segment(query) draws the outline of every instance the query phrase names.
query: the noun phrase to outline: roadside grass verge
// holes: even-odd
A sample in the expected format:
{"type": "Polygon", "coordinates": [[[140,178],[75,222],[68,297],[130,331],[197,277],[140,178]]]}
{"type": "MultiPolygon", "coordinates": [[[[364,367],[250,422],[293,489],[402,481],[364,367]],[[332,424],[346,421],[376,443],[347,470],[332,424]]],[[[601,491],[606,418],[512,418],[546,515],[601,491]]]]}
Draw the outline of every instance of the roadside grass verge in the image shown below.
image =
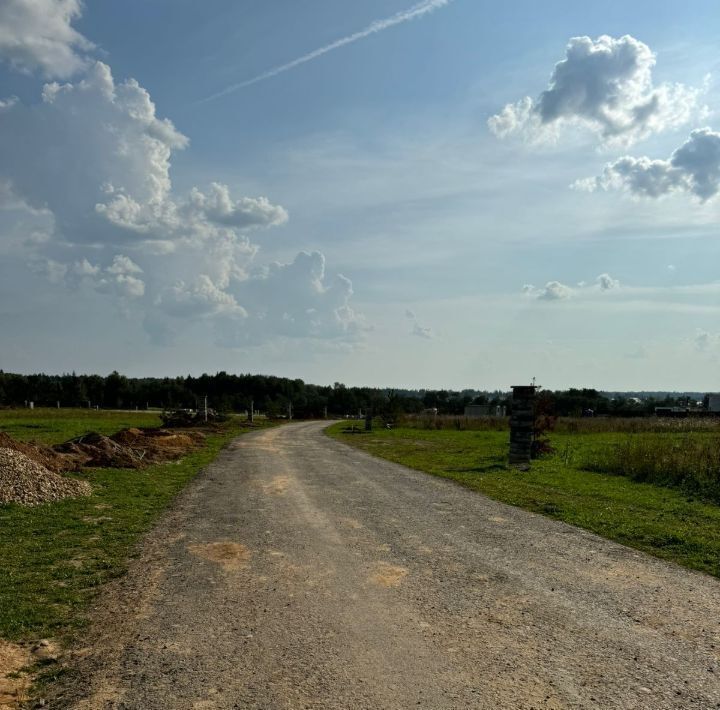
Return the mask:
{"type": "MultiPolygon", "coordinates": [[[[720,417],[659,418],[655,417],[607,417],[600,416],[587,418],[569,417],[558,417],[554,428],[557,433],[676,433],[704,432],[720,434],[720,417]]],[[[469,431],[509,431],[509,419],[505,417],[486,416],[478,417],[467,417],[460,415],[437,415],[420,414],[416,415],[402,415],[396,419],[396,423],[400,428],[469,431]]]]}
{"type": "MultiPolygon", "coordinates": [[[[232,420],[208,436],[203,448],[175,461],[152,466],[141,470],[113,469],[90,469],[74,475],[92,482],[93,494],[88,498],[71,499],[30,508],[12,504],[0,506],[0,559],[3,563],[0,578],[0,638],[20,642],[52,637],[69,643],[87,622],[89,602],[97,595],[100,586],[124,573],[142,534],[148,531],[177,494],[203,467],[210,463],[229,440],[247,428],[237,420],[232,420]]],[[[111,433],[127,423],[121,416],[106,432],[111,433]]],[[[129,415],[129,423],[136,426],[142,423],[157,424],[157,420],[146,422],[129,415]]],[[[88,419],[85,429],[99,430],[98,421],[88,419]]],[[[67,427],[59,437],[66,438],[67,427]]]]}
{"type": "Polygon", "coordinates": [[[28,409],[0,409],[0,430],[19,440],[30,440],[47,445],[57,444],[93,431],[105,435],[110,435],[124,428],[137,427],[156,427],[162,425],[158,412],[144,412],[112,411],[72,408],[57,409],[53,408],[37,408],[32,410],[28,409]]]}
{"type": "Polygon", "coordinates": [[[586,470],[629,477],[636,481],[680,489],[687,494],[708,499],[715,503],[720,503],[720,436],[712,435],[685,434],[681,435],[632,435],[626,436],[594,452],[582,465],[586,470]]]}
{"type": "MultiPolygon", "coordinates": [[[[667,560],[720,577],[720,506],[678,490],[636,481],[624,476],[584,470],[585,463],[600,452],[622,441],[628,434],[607,432],[595,433],[555,434],[551,437],[556,452],[533,463],[530,471],[524,472],[507,466],[508,431],[464,431],[399,428],[390,430],[376,429],[371,433],[347,434],[342,431],[348,426],[344,422],[331,426],[327,431],[329,436],[386,459],[435,475],[450,479],[497,500],[566,522],[667,560]]],[[[664,435],[653,433],[647,436],[660,437],[664,435]]]]}

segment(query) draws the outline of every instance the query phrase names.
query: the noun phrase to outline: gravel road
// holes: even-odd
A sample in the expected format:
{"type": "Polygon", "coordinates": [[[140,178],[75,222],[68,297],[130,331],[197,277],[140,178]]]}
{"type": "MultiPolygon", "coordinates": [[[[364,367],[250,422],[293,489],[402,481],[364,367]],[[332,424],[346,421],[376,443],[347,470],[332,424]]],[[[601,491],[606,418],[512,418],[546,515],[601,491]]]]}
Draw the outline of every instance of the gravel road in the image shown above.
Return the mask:
{"type": "Polygon", "coordinates": [[[299,423],[240,436],[182,495],[175,507],[149,537],[129,574],[99,600],[96,625],[75,660],[82,674],[49,703],[54,707],[160,710],[201,708],[316,709],[476,708],[492,710],[720,708],[720,581],[667,564],[567,525],[500,504],[449,482],[379,460],[325,437],[322,423],[299,423]]]}

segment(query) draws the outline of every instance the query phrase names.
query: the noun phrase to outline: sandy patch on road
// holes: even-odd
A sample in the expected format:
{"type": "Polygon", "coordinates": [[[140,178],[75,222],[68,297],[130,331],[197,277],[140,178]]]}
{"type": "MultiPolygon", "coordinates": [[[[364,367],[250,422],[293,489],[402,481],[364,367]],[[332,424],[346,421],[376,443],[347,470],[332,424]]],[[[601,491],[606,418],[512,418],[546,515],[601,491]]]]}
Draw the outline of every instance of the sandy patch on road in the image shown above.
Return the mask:
{"type": "Polygon", "coordinates": [[[33,660],[29,650],[6,641],[0,640],[0,708],[14,708],[27,699],[27,694],[32,680],[27,674],[20,672],[23,668],[32,664],[33,660]]]}
{"type": "Polygon", "coordinates": [[[224,541],[214,543],[189,545],[188,550],[195,555],[220,564],[227,570],[235,570],[247,567],[252,555],[251,551],[245,546],[239,543],[224,541]]]}
{"type": "Polygon", "coordinates": [[[364,526],[357,519],[349,517],[342,517],[338,519],[342,525],[349,528],[353,530],[361,530],[364,526]]]}
{"type": "Polygon", "coordinates": [[[399,587],[403,580],[408,575],[408,571],[406,568],[389,564],[390,563],[381,562],[376,565],[375,569],[369,578],[369,581],[379,586],[387,588],[395,587],[399,587]]]}
{"type": "Polygon", "coordinates": [[[275,476],[270,482],[261,484],[263,492],[268,495],[281,495],[285,493],[291,480],[286,476],[275,476]]]}

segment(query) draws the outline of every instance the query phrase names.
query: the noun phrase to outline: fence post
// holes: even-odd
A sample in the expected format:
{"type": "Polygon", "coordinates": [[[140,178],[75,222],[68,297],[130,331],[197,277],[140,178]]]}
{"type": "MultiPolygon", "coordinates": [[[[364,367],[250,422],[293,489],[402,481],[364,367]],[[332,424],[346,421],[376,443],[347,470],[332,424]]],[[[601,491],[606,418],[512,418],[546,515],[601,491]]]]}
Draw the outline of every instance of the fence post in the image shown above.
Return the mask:
{"type": "Polygon", "coordinates": [[[365,416],[365,431],[371,432],[372,430],[373,416],[372,409],[367,409],[365,416]]]}

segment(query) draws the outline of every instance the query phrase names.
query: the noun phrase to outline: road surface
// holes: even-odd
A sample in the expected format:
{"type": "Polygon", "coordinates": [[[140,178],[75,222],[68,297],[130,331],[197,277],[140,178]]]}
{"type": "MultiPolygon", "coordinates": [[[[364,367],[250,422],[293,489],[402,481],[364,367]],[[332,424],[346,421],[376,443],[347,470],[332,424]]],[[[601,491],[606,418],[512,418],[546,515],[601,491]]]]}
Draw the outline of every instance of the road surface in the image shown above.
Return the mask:
{"type": "Polygon", "coordinates": [[[662,562],[567,525],[500,504],[449,482],[380,460],[325,437],[322,423],[300,423],[240,436],[181,496],[175,508],[148,538],[129,575],[100,598],[95,627],[75,660],[83,677],[73,679],[51,707],[154,710],[216,708],[377,710],[401,708],[517,710],[572,708],[720,709],[720,581],[662,562]]]}

